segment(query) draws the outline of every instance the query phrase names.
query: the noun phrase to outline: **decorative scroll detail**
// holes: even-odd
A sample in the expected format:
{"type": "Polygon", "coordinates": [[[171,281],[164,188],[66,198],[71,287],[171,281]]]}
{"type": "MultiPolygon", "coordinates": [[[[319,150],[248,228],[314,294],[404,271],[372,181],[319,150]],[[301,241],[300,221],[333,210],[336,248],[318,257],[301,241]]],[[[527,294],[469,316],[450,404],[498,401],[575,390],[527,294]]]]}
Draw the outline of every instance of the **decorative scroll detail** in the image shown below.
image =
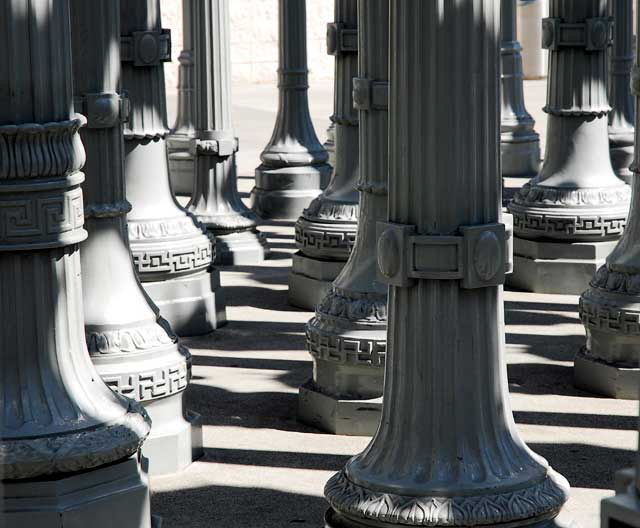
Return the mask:
{"type": "Polygon", "coordinates": [[[45,247],[51,248],[64,246],[80,242],[86,238],[86,233],[82,228],[84,221],[82,191],[79,186],[65,191],[41,192],[30,194],[0,194],[0,249],[13,249],[45,247]]]}
{"type": "Polygon", "coordinates": [[[123,216],[127,214],[132,210],[132,206],[127,200],[109,204],[88,204],[84,211],[84,218],[111,218],[123,216]]]}
{"type": "Polygon", "coordinates": [[[191,360],[184,359],[174,365],[157,368],[151,370],[134,372],[129,374],[124,373],[120,375],[104,375],[103,380],[111,389],[120,394],[137,401],[142,402],[169,396],[184,391],[187,387],[191,374],[191,360]]]}
{"type": "Polygon", "coordinates": [[[147,350],[172,344],[177,342],[177,338],[173,335],[168,334],[166,329],[155,322],[144,327],[123,329],[96,331],[86,332],[85,335],[89,352],[92,355],[107,355],[123,353],[130,353],[143,350],[147,350]]]}
{"type": "Polygon", "coordinates": [[[568,485],[561,476],[551,472],[540,482],[525,489],[500,494],[452,497],[425,496],[421,497],[396,495],[388,493],[377,492],[361,487],[351,482],[343,470],[328,481],[325,488],[325,496],[334,509],[342,513],[376,521],[415,526],[461,526],[494,525],[525,519],[529,520],[557,513],[568,498],[568,485]]]}
{"type": "Polygon", "coordinates": [[[208,238],[203,237],[205,241],[204,243],[195,243],[190,245],[188,249],[183,249],[177,248],[173,249],[169,248],[158,250],[145,249],[143,247],[131,245],[134,263],[138,272],[143,275],[147,274],[164,273],[170,274],[173,273],[177,274],[199,269],[205,269],[211,264],[213,255],[212,246],[208,238]]]}
{"type": "Polygon", "coordinates": [[[386,324],[387,318],[387,310],[386,295],[367,294],[360,296],[356,296],[352,293],[345,292],[337,288],[333,288],[329,294],[321,301],[317,308],[318,313],[334,317],[338,317],[352,321],[356,321],[364,323],[379,323],[386,324]]]}
{"type": "Polygon", "coordinates": [[[4,479],[23,479],[55,474],[83,471],[123,459],[137,452],[149,433],[151,424],[146,411],[136,402],[130,401],[123,404],[128,407],[128,412],[116,422],[63,435],[54,435],[35,438],[21,438],[16,440],[4,439],[0,446],[0,465],[4,479]]]}
{"type": "Polygon", "coordinates": [[[385,183],[370,182],[361,180],[357,184],[356,188],[358,191],[376,195],[384,196],[388,195],[388,185],[385,183]]]}
{"type": "Polygon", "coordinates": [[[543,207],[571,207],[594,206],[608,207],[628,202],[630,198],[630,186],[618,186],[610,188],[592,189],[569,189],[538,186],[527,183],[517,192],[513,199],[514,203],[521,205],[543,207]]]}
{"type": "Polygon", "coordinates": [[[161,239],[167,237],[176,237],[186,235],[192,235],[197,231],[196,226],[196,222],[191,216],[182,216],[176,218],[145,222],[129,221],[128,226],[129,239],[132,241],[150,239],[161,239]]]}
{"type": "Polygon", "coordinates": [[[42,124],[32,123],[17,125],[6,125],[0,126],[0,180],[10,180],[22,178],[39,178],[60,176],[79,171],[84,164],[85,159],[84,152],[77,133],[80,128],[86,124],[86,118],[78,113],[72,120],[42,124]]]}
{"type": "Polygon", "coordinates": [[[207,228],[216,233],[222,233],[226,231],[230,232],[257,228],[257,222],[254,214],[249,211],[243,211],[234,213],[217,215],[198,214],[198,221],[207,228]]]}
{"type": "Polygon", "coordinates": [[[312,201],[308,208],[303,211],[303,217],[312,221],[316,219],[320,220],[345,221],[349,221],[357,223],[359,210],[359,202],[353,203],[334,202],[326,199],[321,195],[312,201]]]}
{"type": "Polygon", "coordinates": [[[337,333],[328,334],[321,331],[310,323],[306,331],[306,339],[307,349],[311,355],[317,359],[345,364],[370,366],[384,368],[386,357],[386,325],[380,331],[381,339],[374,339],[346,337],[337,333]]]}
{"type": "Polygon", "coordinates": [[[634,273],[628,273],[616,271],[609,269],[607,265],[600,267],[589,284],[593,287],[611,292],[635,295],[640,295],[640,274],[634,273]]]}

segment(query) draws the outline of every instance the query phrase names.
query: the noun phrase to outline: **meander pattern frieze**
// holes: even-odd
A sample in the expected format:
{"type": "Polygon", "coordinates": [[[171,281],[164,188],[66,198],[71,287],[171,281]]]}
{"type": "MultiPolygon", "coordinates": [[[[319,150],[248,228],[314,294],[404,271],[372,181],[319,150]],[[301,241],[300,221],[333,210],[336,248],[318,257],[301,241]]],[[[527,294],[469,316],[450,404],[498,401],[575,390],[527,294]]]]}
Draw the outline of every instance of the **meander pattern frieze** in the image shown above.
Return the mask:
{"type": "Polygon", "coordinates": [[[509,208],[513,216],[514,232],[531,232],[567,236],[573,235],[580,236],[596,236],[603,237],[621,235],[626,224],[626,215],[617,215],[613,217],[609,217],[602,215],[560,215],[522,212],[509,208]]]}
{"type": "Polygon", "coordinates": [[[0,465],[4,479],[24,479],[62,473],[68,473],[86,470],[123,459],[137,452],[149,433],[150,421],[145,411],[135,402],[128,402],[129,410],[117,423],[112,423],[63,435],[56,435],[33,438],[22,438],[15,440],[4,440],[0,445],[0,465]]]}
{"type": "Polygon", "coordinates": [[[595,330],[605,332],[633,336],[640,335],[640,312],[625,309],[613,306],[606,306],[591,302],[585,298],[581,298],[579,304],[579,312],[580,318],[585,327],[591,330],[595,330]]]}
{"type": "Polygon", "coordinates": [[[86,118],[79,114],[71,120],[41,124],[33,123],[17,125],[6,125],[0,126],[0,181],[17,179],[55,177],[78,171],[84,163],[84,152],[77,131],[86,124],[86,118]]]}
{"type": "Polygon", "coordinates": [[[204,242],[200,243],[195,243],[187,249],[171,249],[171,248],[156,250],[146,249],[144,247],[132,244],[131,248],[135,266],[138,272],[142,275],[156,273],[178,274],[195,270],[205,269],[212,263],[213,252],[211,244],[208,238],[204,238],[204,242]]]}
{"type": "Polygon", "coordinates": [[[343,469],[326,483],[325,496],[332,507],[339,512],[356,517],[375,521],[414,526],[461,526],[494,525],[539,517],[546,517],[559,510],[568,498],[568,485],[550,474],[540,482],[527,488],[499,494],[452,497],[422,496],[405,496],[373,491],[352,483],[343,469]]]}
{"type": "Polygon", "coordinates": [[[190,376],[191,364],[186,358],[172,365],[133,373],[125,373],[118,375],[102,375],[104,382],[114,391],[124,396],[141,402],[169,396],[184,391],[187,387],[190,376]]]}
{"type": "Polygon", "coordinates": [[[165,328],[155,322],[144,327],[111,330],[91,331],[85,333],[88,350],[91,355],[97,356],[144,351],[159,347],[163,347],[178,341],[174,335],[170,335],[165,328]]]}
{"type": "Polygon", "coordinates": [[[349,252],[355,243],[356,235],[356,225],[351,226],[324,224],[301,224],[299,221],[295,226],[295,241],[298,248],[303,250],[306,248],[314,248],[320,250],[339,250],[349,252]],[[342,231],[339,227],[343,227],[342,231]]]}
{"type": "Polygon", "coordinates": [[[308,325],[306,331],[306,337],[307,349],[314,358],[321,360],[334,362],[342,364],[371,366],[376,367],[384,367],[386,359],[386,333],[382,332],[380,340],[373,339],[346,337],[337,333],[328,334],[320,331],[312,325],[308,325]]]}

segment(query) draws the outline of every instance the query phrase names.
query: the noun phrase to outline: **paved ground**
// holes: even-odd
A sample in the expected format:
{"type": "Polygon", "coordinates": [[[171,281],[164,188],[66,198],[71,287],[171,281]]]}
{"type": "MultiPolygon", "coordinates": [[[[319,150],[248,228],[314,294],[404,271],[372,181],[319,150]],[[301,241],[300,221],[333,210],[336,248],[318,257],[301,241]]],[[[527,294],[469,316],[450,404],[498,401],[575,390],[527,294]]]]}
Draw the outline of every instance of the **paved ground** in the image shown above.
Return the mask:
{"type": "MultiPolygon", "coordinates": [[[[326,504],[322,495],[324,483],[352,455],[362,450],[369,439],[327,435],[296,422],[297,387],[310,376],[312,364],[304,346],[304,324],[313,315],[287,305],[287,277],[294,249],[291,224],[263,226],[274,251],[272,259],[260,265],[223,269],[222,280],[227,295],[229,324],[208,337],[185,340],[194,357],[193,379],[188,395],[189,406],[204,416],[205,456],[180,475],[153,479],[153,510],[163,516],[167,527],[265,528],[291,526],[321,527],[326,504]]],[[[511,401],[518,427],[525,441],[570,480],[573,490],[565,513],[586,528],[598,527],[599,499],[611,494],[613,471],[633,464],[637,440],[637,402],[602,399],[575,389],[572,384],[572,357],[584,342],[584,331],[576,316],[577,296],[537,295],[510,291],[505,293],[507,354],[511,401]]],[[[242,147],[239,159],[241,191],[247,196],[260,150],[268,140],[275,115],[276,91],[270,86],[236,87],[234,115],[242,147]]],[[[313,87],[311,108],[319,136],[323,137],[332,105],[329,84],[313,87]]],[[[544,132],[544,117],[539,110],[544,100],[544,82],[527,83],[528,107],[538,121],[537,131],[544,132]]]]}

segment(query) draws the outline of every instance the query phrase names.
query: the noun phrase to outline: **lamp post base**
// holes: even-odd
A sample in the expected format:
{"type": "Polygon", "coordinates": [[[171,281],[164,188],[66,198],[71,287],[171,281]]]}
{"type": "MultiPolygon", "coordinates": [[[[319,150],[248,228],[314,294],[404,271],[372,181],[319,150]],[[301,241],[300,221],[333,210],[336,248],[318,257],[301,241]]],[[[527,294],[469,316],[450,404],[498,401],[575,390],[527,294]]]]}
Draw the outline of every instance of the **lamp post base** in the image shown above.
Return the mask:
{"type": "Polygon", "coordinates": [[[535,139],[528,141],[515,141],[509,142],[505,141],[501,142],[502,176],[504,177],[525,178],[530,179],[538,174],[540,167],[540,148],[539,139],[535,139]]]}
{"type": "Polygon", "coordinates": [[[114,526],[144,528],[155,528],[160,524],[151,520],[148,483],[148,479],[136,456],[86,472],[57,476],[41,480],[15,481],[6,481],[2,483],[2,506],[0,510],[2,526],[38,528],[49,528],[55,526],[75,527],[110,528],[114,526]]]}
{"type": "Polygon", "coordinates": [[[529,292],[553,294],[570,294],[579,295],[587,289],[591,280],[600,266],[604,264],[606,258],[616,245],[618,240],[599,242],[583,242],[579,243],[565,242],[553,242],[523,239],[516,236],[514,240],[514,254],[513,273],[506,276],[506,284],[529,292]]]}
{"type": "Polygon", "coordinates": [[[346,263],[345,261],[333,261],[310,258],[298,251],[293,255],[292,270],[289,277],[289,287],[288,302],[293,306],[313,311],[317,305],[328,293],[332,286],[333,282],[337,277],[346,263]]]}
{"type": "Polygon", "coordinates": [[[593,393],[616,399],[629,399],[636,400],[640,398],[640,368],[616,366],[586,355],[583,349],[577,353],[574,359],[574,381],[577,388],[593,393]]]}
{"type": "Polygon", "coordinates": [[[259,263],[269,258],[270,252],[265,235],[257,230],[255,229],[226,234],[215,234],[216,246],[216,259],[215,263],[218,265],[251,265],[259,263]]]}

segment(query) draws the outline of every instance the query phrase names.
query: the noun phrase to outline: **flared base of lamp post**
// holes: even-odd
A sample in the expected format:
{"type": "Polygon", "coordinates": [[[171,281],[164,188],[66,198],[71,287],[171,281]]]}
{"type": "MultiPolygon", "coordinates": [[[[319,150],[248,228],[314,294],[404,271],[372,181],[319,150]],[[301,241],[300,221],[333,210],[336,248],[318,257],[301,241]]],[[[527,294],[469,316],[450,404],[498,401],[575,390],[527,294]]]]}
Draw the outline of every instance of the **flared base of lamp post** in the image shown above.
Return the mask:
{"type": "Polygon", "coordinates": [[[338,435],[361,436],[373,436],[379,424],[382,408],[382,397],[367,399],[356,399],[340,398],[323,392],[310,380],[299,387],[298,404],[298,420],[323,431],[338,435]]]}
{"type": "Polygon", "coordinates": [[[169,135],[166,142],[170,179],[173,193],[178,196],[191,196],[194,188],[195,172],[195,164],[194,155],[189,151],[193,140],[190,136],[173,135],[169,135]]]}
{"type": "Polygon", "coordinates": [[[604,263],[606,258],[616,246],[617,240],[597,242],[568,242],[533,240],[525,239],[514,236],[513,243],[513,273],[506,276],[506,285],[531,292],[553,294],[568,294],[579,295],[587,289],[591,280],[597,271],[604,263]]]}
{"type": "Polygon", "coordinates": [[[306,256],[299,251],[292,256],[292,270],[289,276],[288,301],[290,305],[307,310],[313,310],[329,292],[334,281],[340,273],[345,265],[346,261],[323,260],[306,256]]]}
{"type": "Polygon", "coordinates": [[[502,177],[525,178],[530,179],[538,174],[541,162],[539,137],[535,134],[531,139],[516,139],[511,141],[501,140],[502,177]]]}
{"type": "Polygon", "coordinates": [[[2,497],[2,504],[0,508],[0,517],[3,526],[38,528],[49,528],[55,526],[90,526],[94,528],[111,528],[115,526],[143,528],[153,528],[160,525],[151,521],[148,478],[135,455],[124,460],[89,471],[79,473],[54,476],[42,480],[32,479],[24,481],[4,481],[0,486],[2,497]]]}
{"type": "Polygon", "coordinates": [[[634,138],[633,133],[629,134],[628,132],[623,134],[614,134],[610,133],[609,139],[611,162],[617,176],[626,183],[630,185],[632,180],[633,174],[629,168],[633,162],[634,154],[634,138]]]}
{"type": "Polygon", "coordinates": [[[185,469],[203,455],[203,438],[201,416],[197,413],[184,408],[184,391],[168,397],[144,402],[144,406],[152,421],[152,428],[151,433],[142,447],[142,453],[149,461],[148,473],[153,476],[165,475],[179,472],[185,469]]]}
{"type": "Polygon", "coordinates": [[[577,388],[596,394],[618,399],[640,399],[640,367],[625,367],[607,363],[599,359],[589,356],[583,348],[574,358],[574,382],[577,388]]]}
{"type": "Polygon", "coordinates": [[[256,169],[255,174],[256,185],[251,192],[251,208],[261,217],[266,219],[289,220],[297,220],[313,199],[317,197],[328,184],[333,168],[327,163],[315,166],[297,166],[281,168],[272,168],[262,165],[256,169]]]}
{"type": "MultiPolygon", "coordinates": [[[[618,491],[616,485],[616,496],[603,499],[601,502],[601,528],[614,528],[627,527],[640,528],[640,498],[633,482],[629,482],[628,485],[624,491],[618,491]]],[[[630,477],[634,474],[628,470],[625,470],[630,477]]],[[[618,480],[619,471],[616,475],[616,480],[618,480]]]]}
{"type": "Polygon", "coordinates": [[[161,315],[168,320],[175,333],[180,336],[194,336],[207,334],[226,323],[226,316],[225,303],[218,270],[214,269],[167,281],[143,282],[142,286],[160,310],[161,315]]]}
{"type": "Polygon", "coordinates": [[[242,231],[226,234],[215,234],[216,254],[215,265],[251,265],[259,263],[269,258],[270,252],[265,235],[256,229],[242,231]]]}

